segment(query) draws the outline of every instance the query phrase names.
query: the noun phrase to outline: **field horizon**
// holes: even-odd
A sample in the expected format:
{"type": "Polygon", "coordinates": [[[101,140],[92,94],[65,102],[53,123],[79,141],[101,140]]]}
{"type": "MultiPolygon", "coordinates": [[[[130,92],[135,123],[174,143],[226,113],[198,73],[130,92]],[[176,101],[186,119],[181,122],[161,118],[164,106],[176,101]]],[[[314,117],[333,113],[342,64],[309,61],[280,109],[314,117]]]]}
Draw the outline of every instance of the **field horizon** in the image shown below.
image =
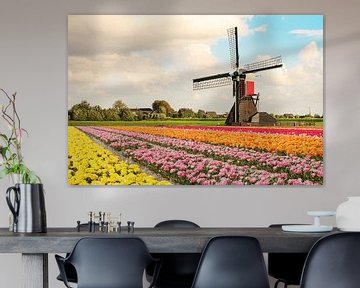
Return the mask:
{"type": "MultiPolygon", "coordinates": [[[[196,119],[176,119],[173,118],[169,119],[149,119],[145,120],[123,121],[84,121],[68,120],[68,126],[227,126],[225,122],[226,118],[202,119],[194,118],[196,119]]],[[[309,118],[293,119],[281,118],[276,120],[278,121],[277,126],[269,126],[272,127],[312,127],[323,128],[323,118],[309,118]]],[[[244,126],[228,126],[229,127],[247,127],[246,125],[244,126]]],[[[268,126],[260,126],[255,127],[270,127],[268,126]]]]}

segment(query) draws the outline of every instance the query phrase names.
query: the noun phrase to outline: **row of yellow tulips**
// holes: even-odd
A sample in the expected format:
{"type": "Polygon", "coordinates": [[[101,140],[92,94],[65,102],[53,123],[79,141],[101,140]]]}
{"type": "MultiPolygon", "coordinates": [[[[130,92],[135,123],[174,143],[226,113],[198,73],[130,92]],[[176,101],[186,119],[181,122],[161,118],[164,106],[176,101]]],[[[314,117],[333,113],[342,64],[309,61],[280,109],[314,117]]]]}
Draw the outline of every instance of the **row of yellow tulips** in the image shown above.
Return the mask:
{"type": "Polygon", "coordinates": [[[143,172],[138,165],[132,164],[127,164],[126,162],[122,161],[118,157],[94,142],[87,136],[84,133],[73,127],[68,127],[68,183],[71,185],[170,185],[170,183],[166,181],[159,181],[143,172]]]}

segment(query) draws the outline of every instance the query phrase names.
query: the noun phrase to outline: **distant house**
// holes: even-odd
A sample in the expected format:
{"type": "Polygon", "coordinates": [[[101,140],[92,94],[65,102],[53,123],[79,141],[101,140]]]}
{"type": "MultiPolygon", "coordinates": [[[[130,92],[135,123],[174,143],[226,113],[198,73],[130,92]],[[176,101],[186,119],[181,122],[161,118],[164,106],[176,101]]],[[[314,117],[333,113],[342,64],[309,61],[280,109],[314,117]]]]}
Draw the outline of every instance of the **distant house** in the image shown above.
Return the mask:
{"type": "Polygon", "coordinates": [[[225,112],[225,113],[219,115],[219,118],[227,118],[229,114],[229,112],[225,112]]]}
{"type": "Polygon", "coordinates": [[[286,118],[294,118],[294,115],[289,113],[287,113],[282,115],[286,118]]]}
{"type": "Polygon", "coordinates": [[[207,111],[206,114],[208,117],[209,118],[217,118],[218,116],[216,112],[214,111],[207,111]]]}
{"type": "Polygon", "coordinates": [[[151,108],[131,108],[130,110],[138,119],[143,120],[150,118],[150,116],[153,111],[151,108]]]}

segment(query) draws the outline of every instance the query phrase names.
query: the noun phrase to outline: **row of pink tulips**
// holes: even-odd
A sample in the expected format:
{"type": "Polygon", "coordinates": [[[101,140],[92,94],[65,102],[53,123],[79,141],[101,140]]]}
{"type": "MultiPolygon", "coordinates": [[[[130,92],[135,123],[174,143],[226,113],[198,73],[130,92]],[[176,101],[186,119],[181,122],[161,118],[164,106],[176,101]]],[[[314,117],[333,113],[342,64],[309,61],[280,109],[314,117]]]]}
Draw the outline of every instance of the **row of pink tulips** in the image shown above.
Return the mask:
{"type": "Polygon", "coordinates": [[[305,185],[314,185],[313,181],[298,179],[287,179],[288,175],[285,173],[273,173],[263,170],[259,170],[254,167],[233,165],[225,162],[208,158],[198,155],[191,154],[184,151],[177,151],[169,148],[161,147],[155,147],[148,149],[140,149],[128,151],[130,157],[148,167],[156,171],[161,171],[162,176],[166,176],[175,182],[183,184],[218,185],[282,185],[286,184],[305,185]]]}
{"type": "Polygon", "coordinates": [[[149,145],[143,141],[140,141],[133,137],[120,134],[112,130],[101,129],[92,127],[80,126],[82,127],[78,127],[80,130],[95,137],[101,141],[107,144],[111,147],[118,150],[145,148],[149,145]]]}

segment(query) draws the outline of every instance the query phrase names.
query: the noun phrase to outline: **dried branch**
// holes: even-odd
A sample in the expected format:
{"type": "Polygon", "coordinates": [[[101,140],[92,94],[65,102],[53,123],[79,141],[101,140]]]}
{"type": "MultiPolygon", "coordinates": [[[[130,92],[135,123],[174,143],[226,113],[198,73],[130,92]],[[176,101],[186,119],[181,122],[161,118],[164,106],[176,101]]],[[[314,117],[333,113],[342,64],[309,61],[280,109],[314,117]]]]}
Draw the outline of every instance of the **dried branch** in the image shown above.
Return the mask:
{"type": "Polygon", "coordinates": [[[10,136],[7,136],[6,133],[0,133],[0,140],[5,144],[0,146],[0,157],[2,160],[0,163],[0,178],[3,178],[13,173],[22,175],[21,176],[22,183],[41,183],[41,179],[32,171],[25,165],[23,161],[23,157],[21,151],[22,133],[27,131],[22,128],[20,118],[17,111],[16,106],[16,93],[12,94],[11,96],[4,90],[0,88],[0,92],[1,92],[5,95],[8,102],[5,106],[1,106],[2,117],[9,126],[10,130],[10,136]]]}

